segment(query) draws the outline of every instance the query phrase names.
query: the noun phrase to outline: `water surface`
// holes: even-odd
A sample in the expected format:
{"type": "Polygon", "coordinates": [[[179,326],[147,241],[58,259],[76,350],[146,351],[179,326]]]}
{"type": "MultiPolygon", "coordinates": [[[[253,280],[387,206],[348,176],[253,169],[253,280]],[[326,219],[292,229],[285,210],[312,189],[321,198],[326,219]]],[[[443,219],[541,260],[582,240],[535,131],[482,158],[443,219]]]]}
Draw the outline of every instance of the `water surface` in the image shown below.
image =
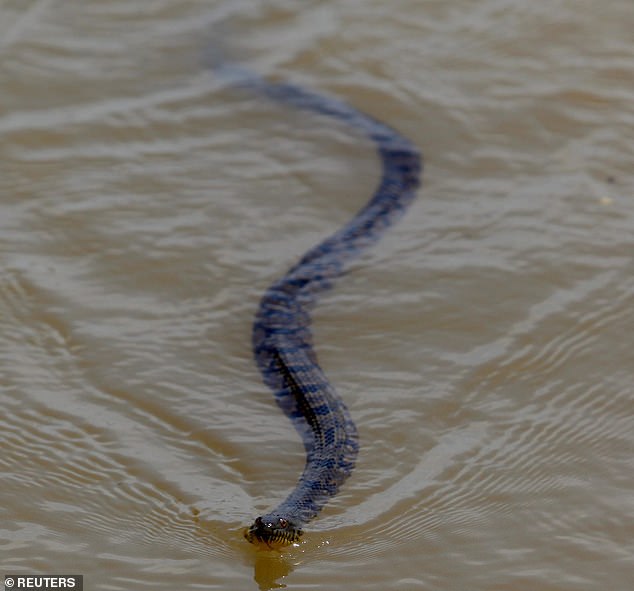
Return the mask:
{"type": "Polygon", "coordinates": [[[201,0],[16,0],[0,2],[0,442],[0,542],[4,573],[83,572],[87,589],[253,589],[287,585],[289,589],[419,589],[445,591],[628,591],[634,578],[634,349],[634,198],[632,173],[634,125],[634,10],[630,0],[541,2],[503,1],[208,2],[201,0]],[[371,194],[380,171],[371,144],[337,123],[301,113],[235,91],[204,69],[202,57],[211,37],[231,57],[265,76],[293,81],[342,98],[411,137],[426,155],[424,189],[403,222],[359,262],[320,303],[313,318],[319,359],[356,419],[362,443],[357,470],[306,533],[306,543],[282,556],[256,552],[241,538],[241,528],[287,495],[303,466],[302,444],[260,380],[250,352],[250,327],[260,294],[307,249],[349,219],[371,194]]]}

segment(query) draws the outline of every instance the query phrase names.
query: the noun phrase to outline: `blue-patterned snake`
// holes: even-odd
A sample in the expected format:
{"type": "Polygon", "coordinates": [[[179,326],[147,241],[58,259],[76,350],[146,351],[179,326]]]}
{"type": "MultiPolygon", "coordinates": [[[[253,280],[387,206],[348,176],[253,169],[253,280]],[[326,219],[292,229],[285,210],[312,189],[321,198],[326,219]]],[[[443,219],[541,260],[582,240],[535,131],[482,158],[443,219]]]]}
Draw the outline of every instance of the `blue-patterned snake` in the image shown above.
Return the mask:
{"type": "Polygon", "coordinates": [[[346,225],[309,251],[280,279],[268,288],[261,300],[253,328],[253,351],[264,381],[274,392],[277,401],[302,436],[307,455],[304,469],[295,488],[279,506],[256,520],[244,533],[249,542],[260,542],[272,547],[296,543],[302,534],[302,526],[317,514],[351,473],[358,451],[357,430],[344,403],[319,367],[312,343],[309,310],[315,303],[319,293],[329,288],[351,260],[372,243],[401,215],[416,195],[422,168],[421,155],[416,147],[393,129],[339,100],[315,94],[294,85],[269,83],[246,71],[230,66],[220,66],[224,74],[243,87],[294,108],[313,112],[338,120],[363,133],[375,143],[382,165],[381,180],[372,198],[346,225]]]}

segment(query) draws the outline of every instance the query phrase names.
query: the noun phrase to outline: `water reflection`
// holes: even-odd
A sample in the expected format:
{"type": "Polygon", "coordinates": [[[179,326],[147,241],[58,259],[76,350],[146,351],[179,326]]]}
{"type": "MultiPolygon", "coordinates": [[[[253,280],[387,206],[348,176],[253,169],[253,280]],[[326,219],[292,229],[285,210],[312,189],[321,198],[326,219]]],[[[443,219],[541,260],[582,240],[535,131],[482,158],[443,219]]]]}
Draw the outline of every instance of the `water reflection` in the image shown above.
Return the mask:
{"type": "Polygon", "coordinates": [[[281,588],[285,588],[286,584],[281,581],[292,572],[294,566],[288,558],[273,551],[263,551],[258,552],[255,558],[254,569],[254,579],[261,591],[267,591],[271,589],[281,588]]]}

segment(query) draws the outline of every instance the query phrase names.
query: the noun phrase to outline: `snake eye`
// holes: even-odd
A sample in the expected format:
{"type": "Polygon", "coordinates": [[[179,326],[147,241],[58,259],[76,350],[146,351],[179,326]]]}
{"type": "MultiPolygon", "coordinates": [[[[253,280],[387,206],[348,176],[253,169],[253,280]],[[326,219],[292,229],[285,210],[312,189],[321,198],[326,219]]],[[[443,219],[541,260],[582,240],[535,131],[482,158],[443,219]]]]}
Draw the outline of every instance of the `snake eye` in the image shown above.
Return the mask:
{"type": "Polygon", "coordinates": [[[285,519],[284,518],[280,518],[279,521],[279,526],[282,528],[286,528],[288,525],[288,521],[285,519]]]}

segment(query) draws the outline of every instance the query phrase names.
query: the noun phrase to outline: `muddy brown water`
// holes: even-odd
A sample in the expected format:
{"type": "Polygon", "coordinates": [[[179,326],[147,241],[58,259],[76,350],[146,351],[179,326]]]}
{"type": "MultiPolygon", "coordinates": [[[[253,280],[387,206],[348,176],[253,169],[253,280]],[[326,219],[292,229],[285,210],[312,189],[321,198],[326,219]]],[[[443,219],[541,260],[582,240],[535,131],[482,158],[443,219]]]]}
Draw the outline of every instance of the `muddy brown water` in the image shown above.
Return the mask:
{"type": "Polygon", "coordinates": [[[482,591],[630,591],[634,580],[634,156],[634,5],[628,0],[499,1],[210,2],[201,0],[3,0],[0,4],[0,560],[3,573],[83,573],[86,589],[306,589],[482,591]],[[337,124],[236,92],[205,70],[201,57],[211,34],[229,56],[264,75],[296,82],[340,97],[407,134],[426,154],[424,189],[403,222],[355,265],[314,311],[315,342],[322,365],[350,408],[360,431],[361,451],[356,471],[339,494],[307,529],[304,544],[281,555],[255,551],[241,538],[241,527],[286,496],[303,466],[303,446],[261,382],[250,353],[250,327],[259,296],[302,252],[345,222],[371,194],[379,172],[372,145],[337,124]]]}

